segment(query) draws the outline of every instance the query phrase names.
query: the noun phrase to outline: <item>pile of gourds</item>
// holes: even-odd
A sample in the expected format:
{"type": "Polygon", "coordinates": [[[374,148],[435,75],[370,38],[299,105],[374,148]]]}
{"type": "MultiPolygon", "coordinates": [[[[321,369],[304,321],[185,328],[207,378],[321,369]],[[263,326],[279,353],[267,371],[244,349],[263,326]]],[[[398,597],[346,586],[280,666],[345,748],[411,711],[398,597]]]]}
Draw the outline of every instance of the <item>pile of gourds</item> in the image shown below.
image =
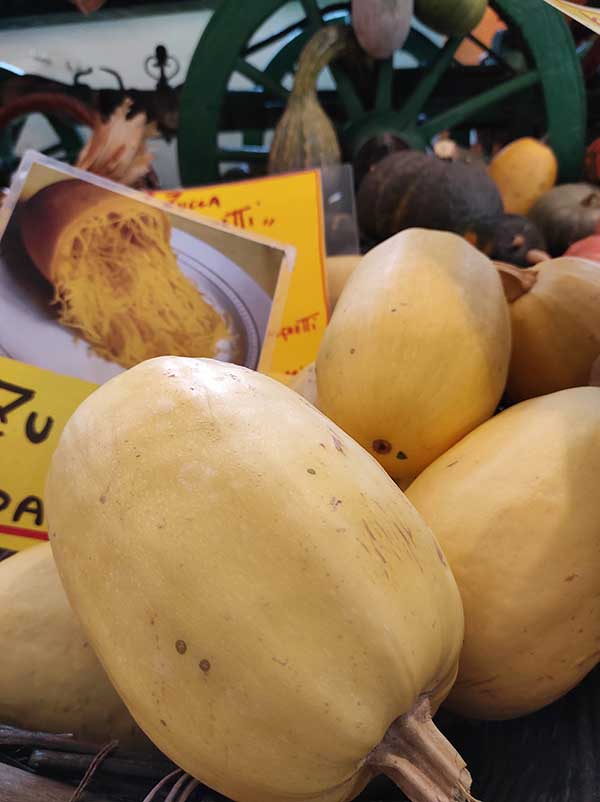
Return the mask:
{"type": "Polygon", "coordinates": [[[163,357],[145,362],[105,383],[82,404],[65,427],[45,487],[51,541],[0,563],[3,660],[0,670],[0,719],[22,726],[76,732],[101,740],[117,736],[146,750],[156,746],[190,774],[239,802],[277,802],[309,798],[325,802],[351,800],[380,772],[392,777],[412,802],[467,801],[471,780],[465,764],[430,719],[441,704],[468,716],[497,719],[520,716],[548,704],[571,689],[600,659],[599,569],[600,387],[586,386],[600,351],[600,330],[594,304],[600,297],[600,266],[568,256],[524,270],[497,265],[462,237],[446,232],[410,228],[383,242],[361,259],[342,288],[313,369],[303,375],[305,395],[248,369],[211,360],[163,357]],[[513,404],[496,415],[503,396],[513,404]]]}

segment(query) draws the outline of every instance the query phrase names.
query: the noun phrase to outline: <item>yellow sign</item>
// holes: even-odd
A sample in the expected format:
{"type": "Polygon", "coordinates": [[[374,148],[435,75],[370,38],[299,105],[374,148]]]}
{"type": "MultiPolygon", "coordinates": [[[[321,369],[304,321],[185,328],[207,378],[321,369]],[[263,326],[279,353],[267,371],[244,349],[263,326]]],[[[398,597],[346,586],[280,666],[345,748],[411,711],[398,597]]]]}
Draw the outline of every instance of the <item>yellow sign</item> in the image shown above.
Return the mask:
{"type": "Polygon", "coordinates": [[[327,323],[328,313],[324,266],[324,241],[321,184],[318,170],[225,184],[156,192],[154,195],[179,207],[239,228],[263,234],[296,247],[296,260],[284,309],[282,325],[278,332],[269,373],[284,381],[296,374],[305,366],[314,360],[327,323]]]}
{"type": "Polygon", "coordinates": [[[544,1],[573,19],[587,27],[596,33],[600,34],[600,8],[593,8],[584,6],[565,0],[546,0],[544,1]]]}
{"type": "Polygon", "coordinates": [[[43,498],[44,483],[51,457],[63,428],[68,419],[80,403],[95,389],[96,385],[41,369],[4,357],[0,357],[0,547],[15,550],[21,550],[47,538],[43,498]]]}

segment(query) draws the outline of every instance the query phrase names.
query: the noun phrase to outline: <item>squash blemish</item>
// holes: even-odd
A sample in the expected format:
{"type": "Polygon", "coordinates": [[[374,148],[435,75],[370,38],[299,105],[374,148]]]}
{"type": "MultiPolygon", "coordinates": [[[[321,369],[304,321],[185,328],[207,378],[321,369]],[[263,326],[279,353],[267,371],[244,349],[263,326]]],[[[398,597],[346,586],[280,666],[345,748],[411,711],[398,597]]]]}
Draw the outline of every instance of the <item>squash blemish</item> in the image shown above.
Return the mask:
{"type": "Polygon", "coordinates": [[[405,460],[407,459],[407,455],[402,451],[398,451],[396,457],[397,459],[401,460],[405,460]]]}
{"type": "Polygon", "coordinates": [[[373,449],[376,453],[384,455],[390,453],[392,449],[392,445],[388,441],[381,439],[374,440],[372,445],[373,449]]]}
{"type": "Polygon", "coordinates": [[[182,640],[177,640],[175,646],[176,649],[178,653],[182,655],[186,653],[187,649],[187,644],[182,640]]]}
{"type": "Polygon", "coordinates": [[[307,471],[308,474],[312,475],[316,475],[316,473],[315,469],[311,468],[308,468],[307,471]]]}
{"type": "Polygon", "coordinates": [[[205,673],[209,673],[211,666],[210,662],[206,659],[202,659],[199,664],[199,668],[205,673]]]}

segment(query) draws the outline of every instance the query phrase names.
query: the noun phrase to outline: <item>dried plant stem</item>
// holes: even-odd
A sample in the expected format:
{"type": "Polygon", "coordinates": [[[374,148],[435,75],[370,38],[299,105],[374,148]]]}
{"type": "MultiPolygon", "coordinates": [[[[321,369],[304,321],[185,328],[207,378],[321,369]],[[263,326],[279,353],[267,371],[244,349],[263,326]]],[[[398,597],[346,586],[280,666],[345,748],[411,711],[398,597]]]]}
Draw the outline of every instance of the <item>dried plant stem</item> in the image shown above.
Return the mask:
{"type": "Polygon", "coordinates": [[[158,792],[162,790],[166,786],[179,775],[183,774],[183,771],[181,769],[177,769],[167,775],[152,789],[144,799],[143,802],[152,802],[156,799],[158,792]]]}
{"type": "Polygon", "coordinates": [[[93,759],[69,802],[80,802],[86,789],[91,782],[97,770],[110,753],[119,747],[119,740],[113,740],[104,746],[93,759]]]}

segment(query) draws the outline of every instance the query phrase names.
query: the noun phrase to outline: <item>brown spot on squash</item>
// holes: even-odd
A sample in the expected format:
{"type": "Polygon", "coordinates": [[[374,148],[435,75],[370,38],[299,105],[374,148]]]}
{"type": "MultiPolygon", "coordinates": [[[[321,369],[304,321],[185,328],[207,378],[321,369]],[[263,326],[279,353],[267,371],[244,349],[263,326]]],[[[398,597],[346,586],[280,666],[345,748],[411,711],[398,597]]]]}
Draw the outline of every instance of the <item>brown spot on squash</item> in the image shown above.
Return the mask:
{"type": "Polygon", "coordinates": [[[184,640],[180,639],[176,641],[175,646],[177,652],[182,655],[186,653],[187,649],[187,645],[184,640]]]}
{"type": "Polygon", "coordinates": [[[210,660],[204,659],[199,662],[199,668],[205,673],[206,673],[210,670],[211,666],[211,665],[209,661],[210,660]]]}
{"type": "Polygon", "coordinates": [[[99,497],[99,501],[101,504],[105,504],[107,500],[107,498],[105,494],[103,494],[99,497]]]}
{"type": "Polygon", "coordinates": [[[316,473],[315,469],[311,468],[308,468],[307,471],[308,474],[312,475],[316,475],[316,473]]]}
{"type": "Polygon", "coordinates": [[[162,719],[160,719],[160,722],[162,726],[167,727],[167,726],[166,722],[162,719]]]}
{"type": "Polygon", "coordinates": [[[579,577],[579,575],[575,573],[576,574],[572,574],[566,577],[564,581],[566,582],[570,582],[579,577]]]}
{"type": "Polygon", "coordinates": [[[342,443],[338,437],[334,434],[332,432],[332,437],[333,443],[337,451],[343,454],[344,454],[344,451],[342,443]]]}
{"type": "Polygon", "coordinates": [[[372,448],[377,454],[384,455],[390,453],[392,449],[392,445],[387,440],[381,439],[375,439],[372,444],[372,448]]]}

